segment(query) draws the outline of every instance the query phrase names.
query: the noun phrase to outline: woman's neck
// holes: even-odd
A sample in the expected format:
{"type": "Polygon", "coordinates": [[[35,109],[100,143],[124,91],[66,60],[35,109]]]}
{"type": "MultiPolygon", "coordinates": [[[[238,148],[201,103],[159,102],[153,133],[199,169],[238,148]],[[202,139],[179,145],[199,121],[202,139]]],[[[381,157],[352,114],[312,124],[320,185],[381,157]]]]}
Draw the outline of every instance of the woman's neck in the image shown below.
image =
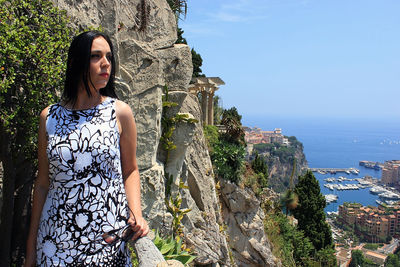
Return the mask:
{"type": "Polygon", "coordinates": [[[72,107],[72,103],[68,103],[67,107],[76,110],[80,110],[89,109],[98,105],[104,101],[106,97],[100,94],[100,92],[96,90],[91,90],[91,96],[89,97],[86,91],[87,90],[80,90],[79,89],[77,98],[75,102],[72,107]]]}

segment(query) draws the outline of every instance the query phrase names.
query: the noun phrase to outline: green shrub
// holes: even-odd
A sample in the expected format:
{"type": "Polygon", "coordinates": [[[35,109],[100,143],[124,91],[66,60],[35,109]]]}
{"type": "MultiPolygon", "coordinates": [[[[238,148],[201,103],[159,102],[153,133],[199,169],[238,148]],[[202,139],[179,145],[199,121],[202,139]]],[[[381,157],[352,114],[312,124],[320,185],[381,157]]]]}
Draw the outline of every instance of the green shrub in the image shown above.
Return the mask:
{"type": "Polygon", "coordinates": [[[260,185],[259,184],[259,180],[261,175],[253,172],[254,173],[248,174],[250,173],[245,173],[243,180],[243,184],[248,188],[251,188],[252,190],[256,195],[257,196],[259,196],[262,191],[262,189],[260,185]]]}
{"type": "Polygon", "coordinates": [[[251,166],[255,173],[257,174],[258,178],[258,182],[261,188],[266,188],[268,185],[268,167],[265,161],[265,158],[261,156],[257,155],[259,154],[257,152],[256,155],[254,159],[251,163],[251,166]]]}
{"type": "Polygon", "coordinates": [[[237,184],[240,180],[241,174],[243,173],[245,157],[245,149],[243,145],[231,143],[224,140],[220,140],[220,141],[216,143],[213,150],[211,154],[211,159],[213,163],[215,170],[216,175],[221,178],[233,182],[237,184]]]}
{"type": "Polygon", "coordinates": [[[212,151],[212,149],[219,140],[219,136],[218,129],[216,126],[212,125],[206,125],[203,127],[204,133],[204,134],[208,147],[209,151],[212,151]]]}
{"type": "Polygon", "coordinates": [[[165,260],[176,260],[182,262],[186,266],[194,260],[197,256],[192,255],[190,250],[185,248],[185,247],[182,243],[182,239],[178,236],[174,238],[172,234],[168,237],[164,238],[159,235],[158,231],[156,231],[156,235],[153,241],[156,246],[160,251],[164,257],[165,260]]]}
{"type": "Polygon", "coordinates": [[[368,243],[364,245],[365,250],[366,249],[373,250],[379,249],[377,248],[381,246],[381,245],[377,243],[368,243]]]}
{"type": "Polygon", "coordinates": [[[68,26],[66,12],[55,8],[50,0],[0,0],[0,148],[0,152],[4,170],[0,227],[2,234],[2,249],[0,249],[0,258],[3,266],[21,266],[25,248],[25,244],[29,222],[31,192],[37,166],[37,134],[40,111],[50,104],[57,102],[56,90],[62,87],[65,74],[65,64],[72,31],[68,26]]]}

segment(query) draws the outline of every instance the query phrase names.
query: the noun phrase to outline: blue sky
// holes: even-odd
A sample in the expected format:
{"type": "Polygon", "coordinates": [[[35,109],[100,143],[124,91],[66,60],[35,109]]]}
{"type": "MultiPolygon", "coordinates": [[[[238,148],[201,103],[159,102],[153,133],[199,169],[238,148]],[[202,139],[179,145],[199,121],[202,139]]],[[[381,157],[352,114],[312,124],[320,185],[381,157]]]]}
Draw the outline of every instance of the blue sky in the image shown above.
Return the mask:
{"type": "Polygon", "coordinates": [[[263,0],[188,0],[188,8],[187,17],[179,22],[179,26],[184,29],[184,36],[188,42],[203,58],[202,72],[208,76],[218,76],[227,83],[217,91],[217,95],[222,96],[224,108],[237,107],[242,116],[283,116],[298,117],[363,118],[371,117],[378,119],[390,117],[400,123],[400,1],[396,0],[263,0]]]}

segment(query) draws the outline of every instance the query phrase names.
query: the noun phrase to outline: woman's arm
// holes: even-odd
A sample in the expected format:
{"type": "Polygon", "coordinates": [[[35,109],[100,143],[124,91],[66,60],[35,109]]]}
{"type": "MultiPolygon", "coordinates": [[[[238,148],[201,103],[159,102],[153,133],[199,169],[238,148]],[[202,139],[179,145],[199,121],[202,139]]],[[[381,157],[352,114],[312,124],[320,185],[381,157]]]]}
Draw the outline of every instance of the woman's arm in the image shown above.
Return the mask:
{"type": "Polygon", "coordinates": [[[27,239],[27,251],[25,265],[23,266],[35,266],[36,262],[36,243],[39,225],[40,218],[43,207],[47,194],[49,186],[49,169],[48,160],[46,152],[47,143],[46,132],[46,119],[48,112],[48,107],[41,112],[40,117],[39,125],[38,142],[38,175],[35,181],[34,186],[33,200],[32,209],[31,220],[28,238],[27,239]]]}
{"type": "Polygon", "coordinates": [[[133,239],[147,235],[149,228],[147,223],[142,216],[140,188],[140,179],[138,167],[136,159],[136,153],[137,135],[135,121],[130,107],[125,103],[121,101],[116,101],[116,113],[120,131],[120,148],[122,172],[128,204],[130,209],[134,214],[134,216],[130,215],[129,222],[132,225],[135,232],[133,239]]]}

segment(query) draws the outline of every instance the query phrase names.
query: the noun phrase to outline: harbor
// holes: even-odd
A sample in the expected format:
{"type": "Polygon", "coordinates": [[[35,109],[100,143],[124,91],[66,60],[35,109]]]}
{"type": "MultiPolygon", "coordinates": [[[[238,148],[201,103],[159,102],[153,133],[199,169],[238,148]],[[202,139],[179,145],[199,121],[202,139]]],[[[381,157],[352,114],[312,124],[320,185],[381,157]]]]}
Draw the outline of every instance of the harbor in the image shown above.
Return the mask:
{"type": "MultiPolygon", "coordinates": [[[[380,184],[380,178],[373,178],[369,173],[365,173],[365,169],[363,169],[363,177],[360,177],[360,171],[355,168],[310,168],[310,170],[314,172],[321,186],[321,192],[325,197],[327,204],[326,212],[333,212],[337,210],[338,205],[340,205],[344,202],[359,202],[359,199],[363,199],[364,205],[370,205],[374,206],[381,205],[389,206],[397,204],[400,199],[400,192],[394,188],[380,184]]],[[[362,168],[366,168],[363,165],[362,168]]],[[[378,174],[376,171],[374,174],[378,174]]]]}

